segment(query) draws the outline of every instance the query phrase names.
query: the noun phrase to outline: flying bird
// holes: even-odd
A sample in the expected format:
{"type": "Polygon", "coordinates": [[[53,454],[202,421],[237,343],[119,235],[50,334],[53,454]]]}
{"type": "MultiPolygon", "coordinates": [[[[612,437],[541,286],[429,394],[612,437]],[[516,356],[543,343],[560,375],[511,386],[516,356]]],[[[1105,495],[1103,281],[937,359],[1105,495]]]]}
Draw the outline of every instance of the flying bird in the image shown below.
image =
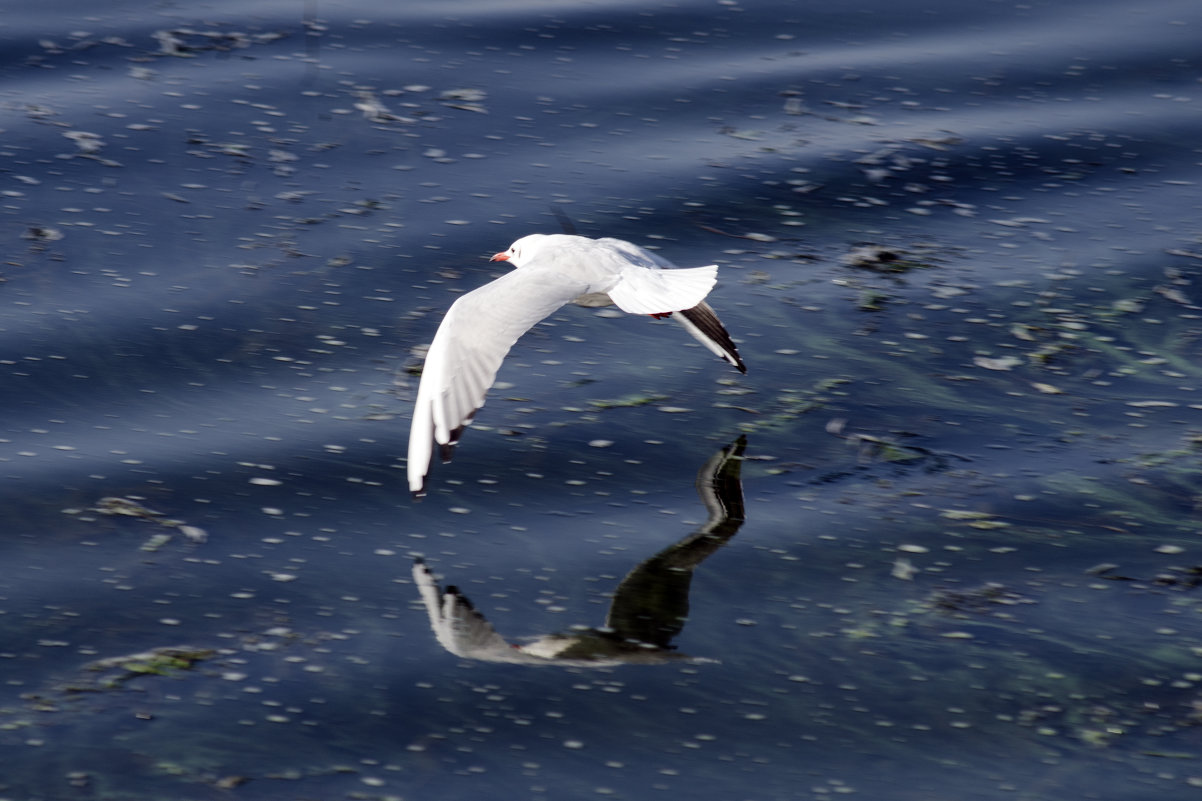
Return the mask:
{"type": "Polygon", "coordinates": [[[745,374],[746,368],[733,341],[713,310],[704,300],[716,282],[717,265],[676,270],[668,261],[629,242],[613,238],[594,239],[568,234],[533,234],[518,239],[506,250],[493,255],[491,261],[507,261],[515,270],[460,297],[448,310],[426,355],[411,425],[407,466],[409,487],[416,497],[422,495],[436,442],[443,462],[449,461],[460,436],[481,406],[506,354],[521,335],[567,302],[588,306],[616,305],[627,313],[676,318],[700,343],[745,374]]]}

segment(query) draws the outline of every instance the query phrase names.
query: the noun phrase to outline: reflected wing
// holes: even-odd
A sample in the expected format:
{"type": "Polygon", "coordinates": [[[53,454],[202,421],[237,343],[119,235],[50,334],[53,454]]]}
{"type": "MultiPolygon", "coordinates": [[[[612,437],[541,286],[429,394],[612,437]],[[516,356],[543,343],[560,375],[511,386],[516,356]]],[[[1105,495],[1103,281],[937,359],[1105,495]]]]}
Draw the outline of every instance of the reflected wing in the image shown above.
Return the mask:
{"type": "Polygon", "coordinates": [[[742,458],[746,445],[746,437],[742,436],[709,459],[698,473],[695,486],[707,512],[707,521],[695,531],[641,563],[624,578],[614,594],[605,624],[624,640],[645,643],[660,649],[670,648],[672,641],[681,631],[689,612],[689,597],[693,571],[737,533],[744,521],[744,502],[740,477],[742,458]]]}
{"type": "Polygon", "coordinates": [[[698,531],[707,535],[719,534],[726,539],[733,535],[745,520],[744,498],[741,480],[741,466],[748,439],[743,435],[708,460],[699,471],[695,483],[696,490],[708,513],[707,523],[698,531]]]}
{"type": "Polygon", "coordinates": [[[470,601],[453,587],[448,587],[445,592],[440,592],[434,577],[424,562],[416,560],[413,567],[413,576],[426,607],[432,629],[439,643],[450,653],[467,658],[508,660],[513,649],[493,628],[483,616],[475,610],[470,601]]]}
{"type": "Polygon", "coordinates": [[[525,267],[514,271],[459,298],[447,312],[428,351],[418,391],[410,432],[407,467],[410,490],[417,495],[423,494],[435,442],[440,445],[443,460],[448,461],[463,429],[482,405],[505,355],[520,336],[553,311],[586,291],[588,284],[549,269],[525,267]]]}

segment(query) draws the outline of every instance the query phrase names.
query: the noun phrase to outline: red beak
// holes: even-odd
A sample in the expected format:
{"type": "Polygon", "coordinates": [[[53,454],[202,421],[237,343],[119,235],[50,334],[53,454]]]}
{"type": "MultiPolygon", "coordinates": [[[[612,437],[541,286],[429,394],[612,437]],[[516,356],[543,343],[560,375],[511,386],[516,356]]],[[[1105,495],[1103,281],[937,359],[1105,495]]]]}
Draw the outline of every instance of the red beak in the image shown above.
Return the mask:
{"type": "Polygon", "coordinates": [[[498,252],[491,257],[489,261],[505,261],[509,260],[509,255],[505,252],[498,252]]]}

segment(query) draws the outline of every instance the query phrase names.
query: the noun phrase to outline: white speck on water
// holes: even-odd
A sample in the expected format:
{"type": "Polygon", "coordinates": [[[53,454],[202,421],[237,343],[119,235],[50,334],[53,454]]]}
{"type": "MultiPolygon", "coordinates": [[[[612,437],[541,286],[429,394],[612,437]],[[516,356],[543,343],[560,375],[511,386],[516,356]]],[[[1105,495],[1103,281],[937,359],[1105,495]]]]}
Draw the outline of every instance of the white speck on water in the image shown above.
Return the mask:
{"type": "Polygon", "coordinates": [[[898,557],[894,562],[891,569],[891,576],[902,580],[911,581],[918,571],[907,557],[898,557]]]}
{"type": "Polygon", "coordinates": [[[1011,356],[1007,356],[996,358],[977,356],[973,359],[974,364],[985,369],[1000,371],[1007,371],[1023,363],[1021,359],[1011,356]]]}
{"type": "Polygon", "coordinates": [[[177,528],[190,542],[202,543],[207,541],[207,532],[203,529],[198,527],[187,525],[181,525],[177,528]]]}

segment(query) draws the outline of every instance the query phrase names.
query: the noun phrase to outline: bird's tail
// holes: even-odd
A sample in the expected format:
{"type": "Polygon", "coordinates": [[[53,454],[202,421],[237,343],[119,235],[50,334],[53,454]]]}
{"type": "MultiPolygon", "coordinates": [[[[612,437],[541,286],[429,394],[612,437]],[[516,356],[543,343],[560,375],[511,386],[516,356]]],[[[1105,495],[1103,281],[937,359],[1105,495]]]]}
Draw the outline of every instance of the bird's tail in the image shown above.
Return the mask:
{"type": "Polygon", "coordinates": [[[701,303],[716,283],[717,265],[693,268],[663,270],[634,267],[624,270],[617,284],[608,292],[615,304],[625,312],[637,314],[661,314],[692,308],[701,303]]]}

